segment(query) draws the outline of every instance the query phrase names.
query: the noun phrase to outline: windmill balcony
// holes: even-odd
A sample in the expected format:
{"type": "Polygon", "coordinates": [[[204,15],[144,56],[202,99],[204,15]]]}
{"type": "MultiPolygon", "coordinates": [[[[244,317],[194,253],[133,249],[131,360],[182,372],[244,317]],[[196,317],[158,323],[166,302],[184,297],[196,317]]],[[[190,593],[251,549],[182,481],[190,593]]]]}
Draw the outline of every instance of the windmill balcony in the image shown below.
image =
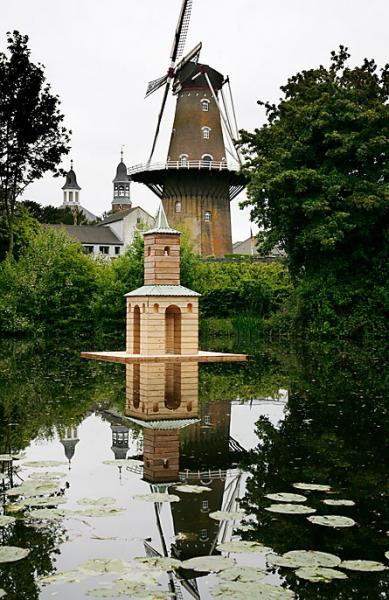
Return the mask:
{"type": "Polygon", "coordinates": [[[233,165],[232,163],[225,160],[221,161],[193,160],[180,160],[178,161],[170,161],[148,164],[146,163],[133,166],[128,169],[128,175],[130,176],[142,172],[149,171],[172,170],[187,170],[192,169],[218,171],[237,171],[237,164],[233,165]]]}

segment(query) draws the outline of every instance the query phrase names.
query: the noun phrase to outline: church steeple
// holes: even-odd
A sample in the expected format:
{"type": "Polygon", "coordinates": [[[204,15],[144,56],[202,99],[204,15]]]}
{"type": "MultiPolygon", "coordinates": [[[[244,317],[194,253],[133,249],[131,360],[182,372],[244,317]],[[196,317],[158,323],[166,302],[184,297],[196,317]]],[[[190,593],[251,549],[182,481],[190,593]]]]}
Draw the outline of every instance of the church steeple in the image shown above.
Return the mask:
{"type": "Polygon", "coordinates": [[[71,160],[70,169],[66,176],[65,183],[62,188],[63,192],[63,207],[70,206],[68,207],[76,206],[80,206],[80,199],[79,199],[81,188],[78,184],[75,172],[73,168],[73,160],[71,160]]]}
{"type": "Polygon", "coordinates": [[[130,179],[127,173],[127,168],[123,160],[123,147],[121,150],[121,159],[119,164],[118,164],[115,177],[113,181],[113,189],[112,212],[118,212],[132,207],[132,203],[130,197],[130,179]]]}

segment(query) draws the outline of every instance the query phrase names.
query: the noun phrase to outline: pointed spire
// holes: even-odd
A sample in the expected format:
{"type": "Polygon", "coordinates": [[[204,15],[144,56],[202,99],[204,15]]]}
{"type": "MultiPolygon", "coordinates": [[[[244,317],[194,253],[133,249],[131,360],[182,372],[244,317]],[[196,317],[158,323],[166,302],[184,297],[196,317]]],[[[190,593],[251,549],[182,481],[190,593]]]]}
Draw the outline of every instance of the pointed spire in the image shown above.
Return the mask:
{"type": "Polygon", "coordinates": [[[158,208],[158,210],[155,219],[155,227],[158,229],[170,229],[162,202],[161,202],[158,208]]]}
{"type": "Polygon", "coordinates": [[[124,150],[124,146],[122,143],[121,148],[120,154],[121,156],[121,162],[123,162],[124,150]]]}
{"type": "Polygon", "coordinates": [[[158,208],[155,218],[155,222],[154,227],[150,230],[145,232],[145,234],[156,233],[176,234],[180,235],[180,232],[170,227],[168,222],[164,208],[162,202],[161,202],[158,208]]]}

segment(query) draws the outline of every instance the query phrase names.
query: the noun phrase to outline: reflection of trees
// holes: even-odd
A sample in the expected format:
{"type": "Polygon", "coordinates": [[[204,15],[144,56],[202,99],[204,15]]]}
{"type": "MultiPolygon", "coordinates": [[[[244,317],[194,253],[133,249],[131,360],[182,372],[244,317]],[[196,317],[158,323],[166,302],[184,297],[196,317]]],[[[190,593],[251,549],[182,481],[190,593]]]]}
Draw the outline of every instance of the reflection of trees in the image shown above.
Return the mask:
{"type": "Polygon", "coordinates": [[[50,574],[55,569],[55,555],[59,554],[58,545],[65,541],[65,532],[57,525],[48,525],[43,528],[28,527],[21,523],[17,523],[1,532],[1,545],[19,546],[30,549],[30,554],[22,561],[0,565],[0,588],[4,588],[7,592],[7,600],[34,600],[39,598],[39,587],[35,580],[36,578],[50,574]]]}
{"type": "MultiPolygon", "coordinates": [[[[294,549],[315,549],[339,554],[344,560],[361,558],[382,561],[387,547],[385,532],[389,527],[387,506],[383,498],[387,482],[386,453],[388,434],[387,407],[384,400],[386,383],[379,349],[347,347],[322,347],[309,349],[305,356],[300,357],[298,367],[292,375],[291,392],[286,419],[277,430],[264,418],[257,423],[257,431],[260,444],[251,454],[249,470],[252,474],[245,499],[245,508],[254,514],[259,522],[255,537],[279,553],[294,549]],[[291,484],[297,481],[327,483],[340,492],[334,498],[350,498],[356,502],[355,508],[331,507],[321,504],[326,495],[308,493],[308,504],[317,509],[320,514],[343,514],[355,519],[359,526],[344,530],[335,530],[311,525],[305,518],[293,515],[279,516],[263,510],[271,502],[262,497],[267,493],[282,491],[294,491],[291,484]]],[[[389,593],[388,579],[379,574],[351,574],[348,582],[335,582],[327,586],[318,586],[297,580],[292,572],[285,572],[288,582],[299,598],[375,599],[389,593]]]]}
{"type": "Polygon", "coordinates": [[[0,363],[0,453],[11,450],[14,452],[26,447],[32,439],[38,436],[49,438],[53,436],[58,428],[77,426],[85,413],[98,405],[117,403],[120,407],[124,393],[124,383],[118,375],[117,365],[104,366],[93,364],[79,358],[80,347],[63,349],[43,343],[17,342],[8,341],[1,344],[0,363]]]}

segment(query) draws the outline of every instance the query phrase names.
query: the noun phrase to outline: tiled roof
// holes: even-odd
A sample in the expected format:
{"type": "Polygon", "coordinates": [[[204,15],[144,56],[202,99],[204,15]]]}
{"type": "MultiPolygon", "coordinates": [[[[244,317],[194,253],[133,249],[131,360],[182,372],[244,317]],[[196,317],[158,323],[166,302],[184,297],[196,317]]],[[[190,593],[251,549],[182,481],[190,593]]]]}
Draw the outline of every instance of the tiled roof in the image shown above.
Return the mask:
{"type": "Polygon", "coordinates": [[[109,227],[100,227],[88,225],[82,225],[78,226],[61,224],[51,225],[57,229],[63,229],[71,236],[77,239],[81,244],[98,244],[119,245],[123,245],[123,244],[112,231],[109,227]]]}
{"type": "Polygon", "coordinates": [[[104,225],[112,223],[121,220],[136,209],[137,207],[134,207],[112,214],[108,216],[99,223],[100,227],[104,225]]]}
{"type": "Polygon", "coordinates": [[[181,296],[188,297],[199,297],[200,294],[183,286],[179,285],[146,285],[132,291],[125,295],[126,297],[145,296],[158,296],[177,297],[181,296]]]}

